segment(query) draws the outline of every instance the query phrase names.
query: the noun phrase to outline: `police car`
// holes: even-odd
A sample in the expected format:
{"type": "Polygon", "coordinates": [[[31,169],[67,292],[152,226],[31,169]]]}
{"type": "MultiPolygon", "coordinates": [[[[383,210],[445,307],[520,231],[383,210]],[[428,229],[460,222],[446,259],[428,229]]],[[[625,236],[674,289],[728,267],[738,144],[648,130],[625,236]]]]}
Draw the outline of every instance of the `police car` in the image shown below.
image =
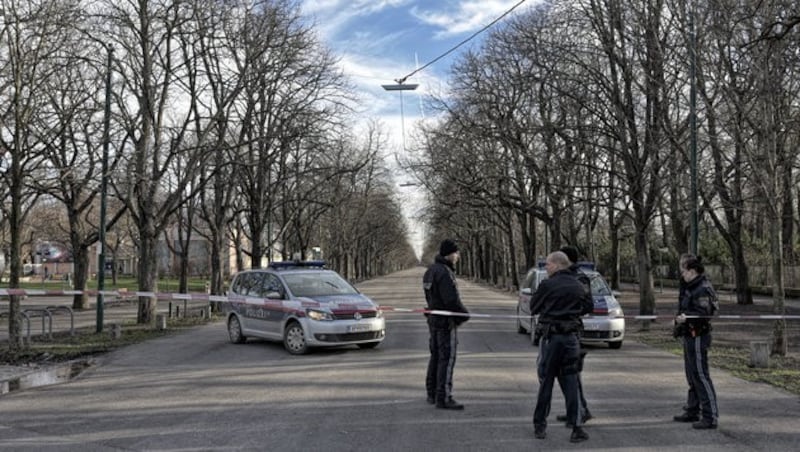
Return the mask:
{"type": "Polygon", "coordinates": [[[301,262],[275,262],[265,269],[257,269],[239,272],[233,278],[228,294],[228,303],[224,303],[229,339],[234,343],[244,343],[249,336],[282,341],[286,350],[292,354],[305,354],[313,347],[355,345],[361,348],[374,348],[382,342],[385,336],[385,320],[377,304],[362,294],[336,272],[325,268],[323,261],[305,261],[301,262]]]}
{"type": "MultiPolygon", "coordinates": [[[[603,277],[596,271],[593,262],[579,262],[579,270],[589,277],[594,305],[593,312],[582,319],[584,328],[581,338],[581,342],[589,344],[602,344],[607,343],[610,348],[619,349],[622,345],[625,333],[625,321],[623,311],[619,303],[603,277]]],[[[517,331],[521,334],[530,334],[532,339],[535,321],[530,312],[530,301],[539,284],[548,277],[543,262],[539,262],[537,266],[530,269],[527,273],[519,293],[517,312],[517,331]]]]}

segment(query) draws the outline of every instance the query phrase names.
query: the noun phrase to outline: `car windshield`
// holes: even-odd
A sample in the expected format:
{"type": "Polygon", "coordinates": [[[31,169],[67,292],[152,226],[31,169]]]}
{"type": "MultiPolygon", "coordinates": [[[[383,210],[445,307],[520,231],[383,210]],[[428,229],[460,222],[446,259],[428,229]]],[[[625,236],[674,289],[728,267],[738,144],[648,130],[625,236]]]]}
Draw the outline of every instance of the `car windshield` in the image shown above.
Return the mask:
{"type": "Polygon", "coordinates": [[[333,272],[316,272],[285,274],[283,276],[289,289],[294,296],[299,297],[311,297],[341,295],[350,295],[358,293],[351,285],[337,274],[333,272]]]}

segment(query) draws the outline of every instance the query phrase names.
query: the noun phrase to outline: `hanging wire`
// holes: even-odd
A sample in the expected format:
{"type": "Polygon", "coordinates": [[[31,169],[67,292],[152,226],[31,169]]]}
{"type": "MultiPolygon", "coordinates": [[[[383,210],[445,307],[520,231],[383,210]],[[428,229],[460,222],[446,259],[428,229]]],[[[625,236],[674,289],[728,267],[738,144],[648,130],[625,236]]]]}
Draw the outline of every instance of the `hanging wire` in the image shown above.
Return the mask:
{"type": "Polygon", "coordinates": [[[528,0],[521,0],[512,7],[490,23],[474,33],[438,57],[421,67],[416,69],[407,75],[401,78],[394,80],[399,84],[403,84],[408,78],[434,64],[474,38],[488,29],[508,15],[528,0]]]}

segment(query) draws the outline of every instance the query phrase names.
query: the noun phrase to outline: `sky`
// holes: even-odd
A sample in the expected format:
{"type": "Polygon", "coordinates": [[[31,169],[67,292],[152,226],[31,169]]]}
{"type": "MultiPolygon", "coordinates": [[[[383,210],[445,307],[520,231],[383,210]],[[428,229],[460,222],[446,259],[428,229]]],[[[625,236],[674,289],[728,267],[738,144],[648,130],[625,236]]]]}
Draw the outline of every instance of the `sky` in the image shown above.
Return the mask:
{"type": "MultiPolygon", "coordinates": [[[[461,53],[472,47],[477,47],[487,33],[482,33],[443,59],[409,78],[406,82],[419,84],[419,88],[412,92],[387,92],[380,87],[384,84],[391,84],[438,57],[518,4],[521,0],[301,0],[302,15],[312,21],[320,38],[340,59],[341,67],[363,97],[362,105],[367,107],[367,113],[391,121],[401,120],[400,96],[403,96],[403,122],[409,126],[426,114],[419,97],[446,89],[449,69],[461,53]]],[[[541,0],[527,0],[515,9],[514,14],[524,11],[541,0]]]]}
{"type": "MultiPolygon", "coordinates": [[[[442,59],[407,79],[405,83],[420,85],[415,91],[386,91],[380,85],[392,84],[439,57],[520,3],[520,0],[301,0],[301,14],[313,23],[321,41],[338,56],[342,70],[360,94],[364,118],[378,119],[389,136],[389,164],[395,164],[394,154],[402,154],[411,144],[414,128],[420,121],[433,120],[431,111],[426,112],[422,98],[429,94],[446,92],[449,69],[464,51],[478,48],[491,29],[480,34],[442,59]]],[[[408,220],[414,246],[420,257],[425,226],[414,220],[424,202],[424,197],[420,190],[407,186],[398,188],[404,200],[403,208],[408,220]]],[[[542,0],[526,0],[507,17],[526,11],[542,0]]],[[[398,169],[392,171],[398,184],[407,184],[411,180],[398,169]]]]}

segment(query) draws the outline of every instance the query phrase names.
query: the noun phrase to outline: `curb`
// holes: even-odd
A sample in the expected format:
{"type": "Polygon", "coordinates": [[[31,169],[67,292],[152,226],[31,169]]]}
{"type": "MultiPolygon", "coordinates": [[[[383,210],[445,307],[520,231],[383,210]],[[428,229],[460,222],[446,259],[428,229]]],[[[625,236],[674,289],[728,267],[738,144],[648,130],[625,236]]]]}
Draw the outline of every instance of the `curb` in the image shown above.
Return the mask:
{"type": "Polygon", "coordinates": [[[0,396],[11,392],[43,386],[65,383],[78,376],[86,369],[94,365],[95,363],[94,359],[87,358],[56,364],[49,366],[36,367],[14,366],[0,366],[0,396]]]}

